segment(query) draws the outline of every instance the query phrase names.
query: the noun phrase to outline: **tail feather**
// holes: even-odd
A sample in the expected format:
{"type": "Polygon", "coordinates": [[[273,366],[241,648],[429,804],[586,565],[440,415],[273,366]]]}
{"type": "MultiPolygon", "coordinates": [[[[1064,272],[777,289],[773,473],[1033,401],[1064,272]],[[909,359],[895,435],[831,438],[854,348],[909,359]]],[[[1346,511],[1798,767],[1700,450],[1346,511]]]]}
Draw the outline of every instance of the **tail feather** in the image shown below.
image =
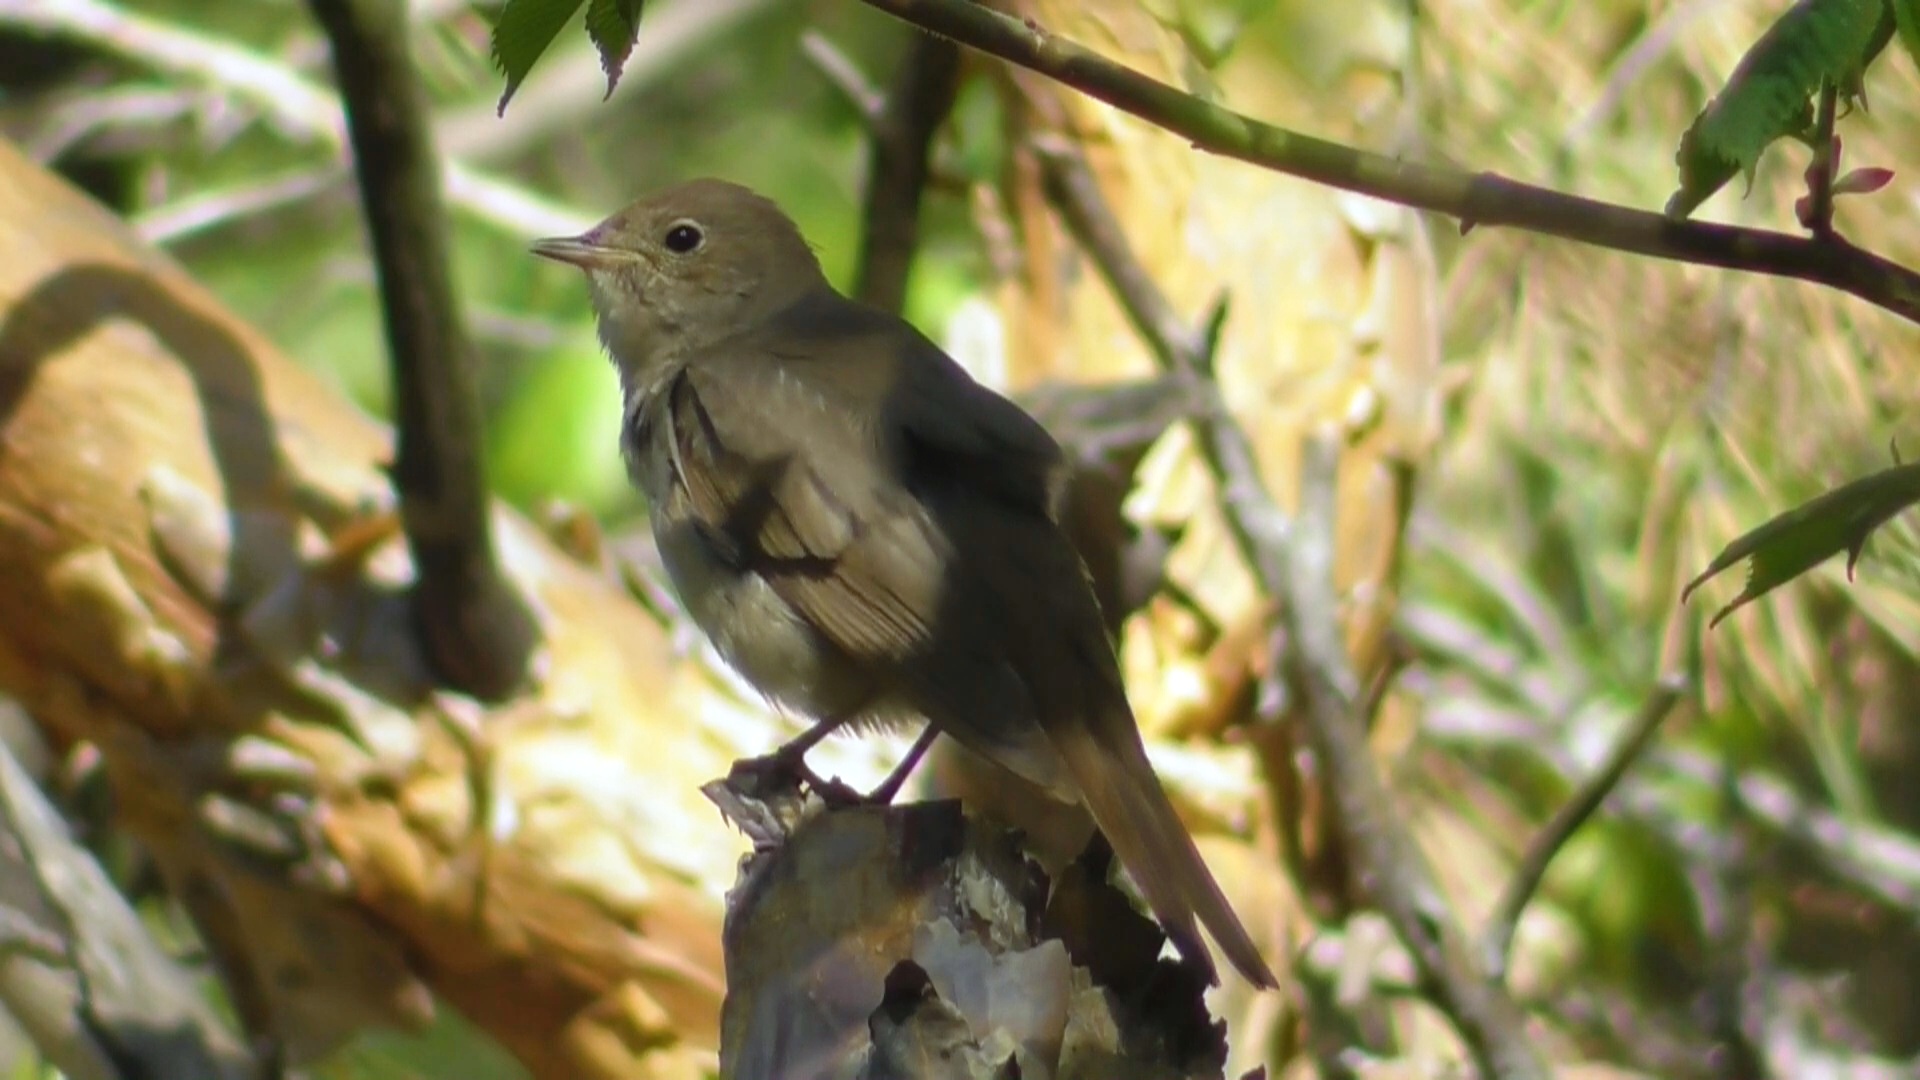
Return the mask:
{"type": "Polygon", "coordinates": [[[1256,988],[1275,988],[1279,983],[1215,881],[1157,779],[1131,716],[1124,716],[1125,723],[1110,722],[1091,729],[1072,724],[1067,732],[1049,731],[1054,744],[1072,774],[1091,813],[1180,953],[1204,967],[1210,983],[1218,984],[1217,971],[1199,935],[1198,924],[1204,924],[1231,964],[1256,988]],[[1094,730],[1110,735],[1106,740],[1095,736],[1094,730]]]}

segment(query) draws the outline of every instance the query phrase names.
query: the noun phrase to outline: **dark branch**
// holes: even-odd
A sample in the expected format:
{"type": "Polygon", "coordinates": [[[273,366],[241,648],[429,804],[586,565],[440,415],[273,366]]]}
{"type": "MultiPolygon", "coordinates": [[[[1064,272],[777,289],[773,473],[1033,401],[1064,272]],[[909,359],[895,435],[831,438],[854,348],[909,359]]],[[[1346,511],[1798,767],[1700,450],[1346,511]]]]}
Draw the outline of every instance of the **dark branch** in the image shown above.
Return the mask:
{"type": "Polygon", "coordinates": [[[485,487],[479,405],[470,348],[450,277],[446,220],[423,86],[412,65],[405,4],[399,0],[309,0],[330,41],[377,271],[393,373],[398,432],[393,476],[417,576],[413,611],[429,657],[441,677],[463,691],[487,698],[501,697],[521,681],[535,640],[531,615],[498,571],[492,546],[489,495],[485,487]]]}
{"type": "Polygon", "coordinates": [[[864,0],[870,5],[921,27],[1056,80],[1191,141],[1197,148],[1324,184],[1455,217],[1467,225],[1516,227],[1635,254],[1810,281],[1845,291],[1911,321],[1920,322],[1920,274],[1861,249],[1832,233],[1809,236],[1683,220],[1509,180],[1489,173],[1476,174],[1385,157],[1266,124],[1193,96],[1027,23],[968,0],[864,0]]]}
{"type": "Polygon", "coordinates": [[[855,295],[863,301],[896,313],[903,307],[912,259],[918,246],[921,199],[931,173],[934,138],[953,106],[958,86],[960,50],[949,41],[923,34],[914,34],[873,125],[863,218],[864,226],[855,295]]]}

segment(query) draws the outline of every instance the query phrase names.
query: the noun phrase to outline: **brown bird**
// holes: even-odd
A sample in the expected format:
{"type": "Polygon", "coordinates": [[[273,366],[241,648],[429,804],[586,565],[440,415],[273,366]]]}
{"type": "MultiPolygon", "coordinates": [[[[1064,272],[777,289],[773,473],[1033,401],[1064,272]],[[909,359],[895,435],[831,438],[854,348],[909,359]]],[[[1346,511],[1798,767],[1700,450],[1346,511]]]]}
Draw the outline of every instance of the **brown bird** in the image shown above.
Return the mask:
{"type": "Polygon", "coordinates": [[[941,732],[1068,803],[1083,801],[1180,952],[1218,982],[1195,917],[1247,979],[1261,988],[1278,984],[1215,882],[1153,773],[1081,561],[1055,518],[1067,464],[1054,438],[1016,405],[982,385],[904,319],[837,294],[798,228],[773,202],[733,183],[697,179],[640,200],[580,236],[537,241],[532,251],[586,271],[602,337],[624,391],[623,449],[631,476],[647,497],[660,553],[684,606],[726,660],[768,697],[815,718],[815,727],[777,752],[793,762],[837,726],[930,722],[914,752],[881,790],[888,799],[934,734],[941,732]]]}

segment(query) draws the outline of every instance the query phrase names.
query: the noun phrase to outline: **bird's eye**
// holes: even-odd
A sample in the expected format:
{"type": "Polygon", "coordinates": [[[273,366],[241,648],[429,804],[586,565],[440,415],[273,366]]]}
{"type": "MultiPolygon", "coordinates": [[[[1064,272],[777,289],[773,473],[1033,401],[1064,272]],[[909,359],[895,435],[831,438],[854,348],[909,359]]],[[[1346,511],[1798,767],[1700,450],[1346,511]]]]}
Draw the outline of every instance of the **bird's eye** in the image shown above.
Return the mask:
{"type": "Polygon", "coordinates": [[[664,243],[667,249],[676,254],[688,254],[699,248],[705,239],[699,227],[689,222],[682,221],[672,225],[665,234],[664,243]]]}

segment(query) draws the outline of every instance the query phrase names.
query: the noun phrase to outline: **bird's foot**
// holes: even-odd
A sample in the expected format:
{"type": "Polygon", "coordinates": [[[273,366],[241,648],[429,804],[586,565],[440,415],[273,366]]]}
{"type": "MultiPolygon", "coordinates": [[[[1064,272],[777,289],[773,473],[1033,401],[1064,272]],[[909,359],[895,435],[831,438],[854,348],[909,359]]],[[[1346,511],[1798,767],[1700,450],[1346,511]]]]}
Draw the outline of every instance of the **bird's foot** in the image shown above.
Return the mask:
{"type": "Polygon", "coordinates": [[[823,779],[806,764],[803,748],[799,753],[784,747],[768,755],[736,761],[730,773],[729,781],[750,781],[754,790],[765,791],[780,788],[797,788],[803,784],[821,799],[829,809],[840,809],[868,805],[872,799],[837,779],[823,779]]]}

